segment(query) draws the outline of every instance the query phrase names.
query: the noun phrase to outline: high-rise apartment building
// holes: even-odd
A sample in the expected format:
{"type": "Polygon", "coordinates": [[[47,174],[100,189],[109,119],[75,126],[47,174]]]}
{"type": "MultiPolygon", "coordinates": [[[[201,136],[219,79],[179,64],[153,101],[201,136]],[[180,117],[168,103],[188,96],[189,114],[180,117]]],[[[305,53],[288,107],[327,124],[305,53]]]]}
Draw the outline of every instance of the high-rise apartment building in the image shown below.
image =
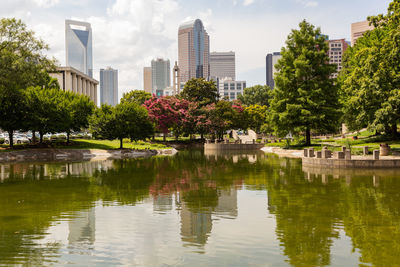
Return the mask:
{"type": "Polygon", "coordinates": [[[231,78],[225,78],[223,79],[219,79],[218,88],[218,92],[220,96],[221,99],[226,98],[230,100],[231,101],[238,99],[238,96],[241,95],[246,87],[246,82],[244,81],[235,81],[231,78]]]}
{"type": "Polygon", "coordinates": [[[154,94],[158,97],[162,96],[164,95],[163,91],[168,87],[170,87],[170,61],[159,58],[151,61],[152,77],[152,94],[154,94]]]}
{"type": "Polygon", "coordinates": [[[328,40],[329,46],[328,54],[329,58],[329,63],[332,64],[336,64],[337,66],[337,72],[331,76],[333,77],[331,78],[337,78],[339,72],[341,71],[342,67],[342,63],[343,55],[345,51],[348,47],[348,44],[345,39],[340,39],[336,40],[328,40]]]}
{"type": "Polygon", "coordinates": [[[354,46],[356,42],[357,39],[363,36],[364,33],[370,30],[374,29],[374,27],[370,25],[369,26],[369,21],[362,21],[360,22],[352,23],[351,26],[351,45],[354,46]]]}
{"type": "Polygon", "coordinates": [[[93,69],[92,46],[92,31],[90,23],[70,20],[65,20],[65,36],[66,58],[66,65],[72,67],[89,76],[93,78],[93,69]]]}
{"type": "Polygon", "coordinates": [[[201,20],[197,19],[197,20],[184,23],[179,27],[178,36],[178,61],[180,72],[180,83],[184,83],[193,78],[204,78],[208,80],[210,75],[209,57],[210,55],[209,49],[210,45],[209,36],[205,29],[201,20]]]}
{"type": "Polygon", "coordinates": [[[144,89],[145,92],[152,94],[152,68],[150,67],[144,67],[143,71],[144,89]]]}
{"type": "Polygon", "coordinates": [[[267,85],[272,89],[274,88],[275,84],[274,80],[274,76],[277,71],[275,67],[275,66],[280,58],[282,57],[280,53],[281,52],[275,52],[271,54],[268,54],[266,57],[266,85],[267,85]]]}
{"type": "Polygon", "coordinates": [[[113,69],[110,67],[105,68],[107,69],[100,69],[100,103],[103,104],[108,104],[114,106],[118,104],[118,70],[113,69]]]}
{"type": "Polygon", "coordinates": [[[209,59],[210,63],[210,78],[216,80],[218,78],[222,79],[227,77],[232,79],[235,80],[236,78],[235,56],[235,52],[212,52],[209,59]]]}

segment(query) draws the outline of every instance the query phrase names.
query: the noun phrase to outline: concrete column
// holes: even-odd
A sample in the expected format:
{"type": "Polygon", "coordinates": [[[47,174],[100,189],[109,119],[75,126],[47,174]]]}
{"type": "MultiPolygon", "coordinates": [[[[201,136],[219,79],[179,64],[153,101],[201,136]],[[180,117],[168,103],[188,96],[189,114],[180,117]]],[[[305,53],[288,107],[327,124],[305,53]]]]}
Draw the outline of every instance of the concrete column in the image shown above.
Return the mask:
{"type": "Polygon", "coordinates": [[[345,159],[345,152],[341,151],[340,151],[337,153],[338,159],[345,159]]]}
{"type": "Polygon", "coordinates": [[[82,95],[87,95],[86,92],[86,79],[85,81],[82,77],[82,95]]]}
{"type": "Polygon", "coordinates": [[[218,144],[218,140],[216,139],[214,140],[215,144],[218,144]]]}
{"type": "Polygon", "coordinates": [[[345,155],[345,159],[347,160],[351,160],[352,155],[351,154],[351,150],[346,150],[345,155]]]}
{"type": "Polygon", "coordinates": [[[314,149],[315,148],[310,148],[308,152],[308,156],[311,158],[315,156],[314,149]]]}
{"type": "Polygon", "coordinates": [[[97,86],[98,85],[94,84],[94,102],[97,107],[97,86]]]}
{"type": "Polygon", "coordinates": [[[318,158],[322,158],[322,151],[317,151],[316,154],[317,159],[318,158]]]}
{"type": "Polygon", "coordinates": [[[368,146],[364,146],[363,149],[363,154],[364,156],[368,155],[369,151],[367,150],[369,149],[368,146]]]}
{"type": "Polygon", "coordinates": [[[91,93],[90,86],[90,82],[88,79],[86,82],[86,94],[90,99],[91,93]]]}
{"type": "Polygon", "coordinates": [[[61,88],[64,89],[66,91],[70,91],[72,90],[73,78],[73,74],[71,72],[67,71],[65,71],[65,88],[61,88]]]}
{"type": "Polygon", "coordinates": [[[82,78],[83,77],[78,76],[78,93],[81,94],[83,93],[83,91],[82,88],[83,90],[82,78]]]}
{"type": "Polygon", "coordinates": [[[304,149],[304,157],[306,157],[307,159],[308,155],[308,149],[304,149]]]}
{"type": "Polygon", "coordinates": [[[73,92],[78,93],[79,93],[79,76],[77,75],[75,75],[75,85],[74,89],[75,91],[73,92]]]}
{"type": "Polygon", "coordinates": [[[373,153],[373,159],[375,160],[379,160],[380,158],[380,151],[378,150],[374,150],[373,153]]]}

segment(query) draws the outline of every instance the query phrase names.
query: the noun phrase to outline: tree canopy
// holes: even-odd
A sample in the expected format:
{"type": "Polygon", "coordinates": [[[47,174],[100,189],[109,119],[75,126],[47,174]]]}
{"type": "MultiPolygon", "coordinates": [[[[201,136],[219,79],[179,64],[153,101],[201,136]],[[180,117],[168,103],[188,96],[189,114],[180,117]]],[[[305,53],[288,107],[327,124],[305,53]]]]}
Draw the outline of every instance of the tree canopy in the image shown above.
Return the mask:
{"type": "Polygon", "coordinates": [[[242,95],[238,96],[238,98],[242,103],[242,104],[247,106],[254,105],[268,106],[271,93],[271,90],[269,86],[265,85],[256,85],[256,86],[245,88],[242,95]]]}
{"type": "Polygon", "coordinates": [[[358,39],[355,46],[347,50],[344,59],[343,70],[339,78],[341,86],[341,99],[344,109],[344,120],[351,130],[358,130],[365,127],[390,134],[397,139],[397,125],[400,119],[400,1],[392,1],[389,7],[386,15],[380,15],[367,18],[375,29],[364,34],[364,36],[358,39]]]}
{"type": "Polygon", "coordinates": [[[203,78],[193,78],[186,83],[180,95],[184,99],[191,101],[196,102],[200,104],[200,106],[204,106],[212,103],[216,103],[219,96],[217,87],[215,81],[207,81],[203,78]]]}
{"type": "Polygon", "coordinates": [[[338,88],[331,76],[336,71],[336,65],[329,65],[328,50],[328,46],[319,29],[304,20],[299,25],[299,29],[292,30],[286,42],[286,46],[281,51],[282,57],[278,62],[276,66],[278,72],[275,77],[276,87],[272,92],[272,99],[270,103],[271,113],[271,118],[275,132],[279,135],[285,135],[291,132],[306,132],[306,145],[311,144],[311,131],[326,132],[333,132],[337,130],[340,113],[338,98],[338,88]]]}
{"type": "Polygon", "coordinates": [[[152,95],[149,93],[142,90],[133,90],[127,93],[124,93],[122,98],[121,99],[121,103],[128,102],[135,102],[140,105],[142,105],[148,100],[152,98],[152,95]]]}

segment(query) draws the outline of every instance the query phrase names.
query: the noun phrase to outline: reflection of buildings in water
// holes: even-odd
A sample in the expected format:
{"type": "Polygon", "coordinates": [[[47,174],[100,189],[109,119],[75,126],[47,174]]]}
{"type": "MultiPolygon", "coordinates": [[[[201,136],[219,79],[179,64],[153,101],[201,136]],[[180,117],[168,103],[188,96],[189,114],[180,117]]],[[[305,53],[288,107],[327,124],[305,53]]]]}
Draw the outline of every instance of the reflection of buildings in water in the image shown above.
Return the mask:
{"type": "Polygon", "coordinates": [[[69,222],[69,231],[68,240],[70,245],[77,244],[87,244],[92,245],[95,241],[95,208],[93,207],[88,210],[77,212],[73,218],[69,222]]]}
{"type": "Polygon", "coordinates": [[[173,200],[171,195],[158,195],[153,197],[153,210],[156,211],[160,212],[172,210],[173,206],[173,200]]]}
{"type": "Polygon", "coordinates": [[[223,158],[226,160],[232,159],[233,163],[236,163],[243,159],[247,159],[249,163],[255,163],[261,157],[259,156],[265,155],[262,151],[258,152],[241,151],[243,152],[237,151],[232,151],[206,150],[205,149],[204,154],[209,160],[212,159],[218,160],[219,158],[223,158]]]}
{"type": "Polygon", "coordinates": [[[214,210],[216,215],[220,215],[233,217],[237,217],[238,213],[237,208],[237,190],[232,188],[233,189],[218,191],[218,204],[216,208],[214,210]]]}
{"type": "Polygon", "coordinates": [[[212,225],[211,210],[204,209],[195,211],[191,211],[186,205],[185,203],[182,203],[180,212],[181,222],[181,235],[182,241],[189,243],[191,245],[202,245],[206,244],[210,231],[211,233],[212,225]]]}

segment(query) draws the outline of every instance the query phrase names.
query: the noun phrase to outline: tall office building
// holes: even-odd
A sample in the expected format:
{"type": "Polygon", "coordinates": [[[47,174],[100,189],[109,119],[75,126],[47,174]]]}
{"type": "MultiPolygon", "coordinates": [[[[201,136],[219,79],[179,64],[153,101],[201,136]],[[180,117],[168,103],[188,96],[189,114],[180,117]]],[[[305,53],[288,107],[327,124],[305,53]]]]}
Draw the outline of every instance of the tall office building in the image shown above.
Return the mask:
{"type": "Polygon", "coordinates": [[[118,70],[113,69],[110,67],[106,68],[108,69],[100,69],[100,103],[103,104],[108,104],[114,106],[118,104],[118,70]]]}
{"type": "Polygon", "coordinates": [[[209,59],[210,63],[210,78],[216,80],[218,79],[216,78],[230,78],[233,80],[237,79],[236,78],[235,57],[235,52],[212,52],[209,59]]]}
{"type": "Polygon", "coordinates": [[[275,66],[280,58],[282,57],[280,53],[281,52],[275,52],[271,54],[268,54],[266,57],[266,85],[267,85],[272,89],[274,88],[275,84],[274,80],[274,76],[277,71],[275,67],[275,66]]]}
{"type": "Polygon", "coordinates": [[[329,62],[331,64],[336,64],[337,66],[337,72],[331,76],[333,77],[331,78],[337,78],[339,72],[341,71],[342,67],[342,61],[343,55],[345,51],[348,47],[348,43],[343,39],[340,39],[336,40],[330,40],[328,41],[329,45],[328,55],[330,59],[329,62]]]}
{"type": "Polygon", "coordinates": [[[159,58],[151,61],[152,77],[152,94],[154,94],[158,97],[160,97],[164,95],[163,91],[168,87],[170,86],[170,61],[159,58]]]}
{"type": "Polygon", "coordinates": [[[193,78],[204,78],[208,80],[210,75],[209,57],[210,55],[209,49],[210,45],[209,36],[205,29],[201,20],[197,19],[194,21],[186,22],[179,27],[178,36],[178,61],[180,72],[180,83],[184,83],[193,78]]]}
{"type": "Polygon", "coordinates": [[[93,77],[93,69],[92,46],[92,31],[90,23],[70,20],[65,20],[65,36],[66,58],[66,65],[72,67],[89,76],[89,77],[93,77]]]}
{"type": "Polygon", "coordinates": [[[145,92],[152,94],[152,68],[150,67],[144,67],[143,71],[144,89],[145,92]]]}
{"type": "Polygon", "coordinates": [[[369,25],[369,21],[362,21],[360,22],[352,23],[351,26],[351,45],[354,46],[356,42],[357,39],[363,36],[364,33],[370,30],[373,30],[374,28],[374,27],[369,25]]]}

